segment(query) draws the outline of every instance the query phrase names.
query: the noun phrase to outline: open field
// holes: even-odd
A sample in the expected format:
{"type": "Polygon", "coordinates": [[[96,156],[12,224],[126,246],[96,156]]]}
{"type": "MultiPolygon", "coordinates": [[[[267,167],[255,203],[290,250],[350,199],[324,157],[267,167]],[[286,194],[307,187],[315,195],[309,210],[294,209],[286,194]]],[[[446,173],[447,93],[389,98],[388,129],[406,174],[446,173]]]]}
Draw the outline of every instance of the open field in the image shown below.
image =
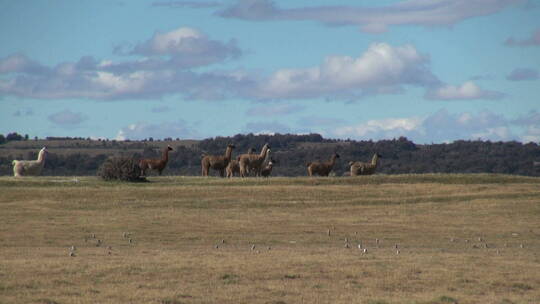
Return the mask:
{"type": "Polygon", "coordinates": [[[24,178],[0,177],[0,303],[338,303],[498,303],[540,303],[540,178],[481,174],[477,175],[381,175],[353,178],[314,178],[226,179],[191,177],[149,177],[151,182],[133,184],[104,182],[92,177],[48,177],[24,178]],[[74,258],[69,256],[71,245],[76,246],[74,258]],[[360,242],[367,252],[357,249],[360,242]]]}

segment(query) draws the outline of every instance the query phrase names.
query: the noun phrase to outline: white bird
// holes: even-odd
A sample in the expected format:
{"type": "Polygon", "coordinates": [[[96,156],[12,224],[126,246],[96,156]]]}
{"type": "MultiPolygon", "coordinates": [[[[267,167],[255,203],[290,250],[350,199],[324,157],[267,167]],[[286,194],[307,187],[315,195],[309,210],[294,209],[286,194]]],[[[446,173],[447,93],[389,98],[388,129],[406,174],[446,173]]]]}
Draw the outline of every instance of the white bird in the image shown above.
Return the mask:
{"type": "Polygon", "coordinates": [[[70,250],[73,251],[77,250],[76,249],[76,247],[75,246],[71,246],[70,250]]]}
{"type": "Polygon", "coordinates": [[[358,245],[358,249],[362,250],[360,249],[362,249],[362,245],[360,242],[358,245]]]}
{"type": "Polygon", "coordinates": [[[364,254],[367,254],[368,251],[367,248],[364,248],[363,251],[364,254]]]}
{"type": "Polygon", "coordinates": [[[520,248],[524,248],[524,245],[522,244],[520,244],[520,248]]]}
{"type": "Polygon", "coordinates": [[[253,251],[255,249],[255,245],[252,245],[251,250],[253,251]]]}
{"type": "Polygon", "coordinates": [[[396,254],[399,255],[400,254],[400,250],[396,250],[396,254]]]}

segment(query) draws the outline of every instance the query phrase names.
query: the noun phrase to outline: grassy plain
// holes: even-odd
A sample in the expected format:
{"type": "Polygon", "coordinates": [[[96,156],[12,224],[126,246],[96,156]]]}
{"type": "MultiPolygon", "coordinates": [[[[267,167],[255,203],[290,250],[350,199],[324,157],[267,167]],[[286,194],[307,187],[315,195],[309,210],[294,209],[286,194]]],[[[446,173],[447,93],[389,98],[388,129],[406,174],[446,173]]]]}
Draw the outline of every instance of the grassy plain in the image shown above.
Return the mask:
{"type": "Polygon", "coordinates": [[[151,182],[130,184],[101,181],[93,177],[74,177],[0,178],[0,303],[279,303],[415,303],[419,304],[454,303],[540,303],[540,178],[499,175],[377,175],[357,178],[310,178],[230,179],[187,177],[149,177],[151,182]],[[73,257],[69,256],[71,246],[76,246],[73,257]],[[367,252],[357,249],[360,242],[367,252]]]}

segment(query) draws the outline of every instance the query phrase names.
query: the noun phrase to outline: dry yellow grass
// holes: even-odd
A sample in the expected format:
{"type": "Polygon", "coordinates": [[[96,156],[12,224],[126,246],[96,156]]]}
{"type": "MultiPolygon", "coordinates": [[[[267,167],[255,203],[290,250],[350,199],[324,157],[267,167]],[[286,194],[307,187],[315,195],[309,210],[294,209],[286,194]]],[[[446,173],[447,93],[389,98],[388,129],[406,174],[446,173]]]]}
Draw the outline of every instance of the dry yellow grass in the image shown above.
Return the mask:
{"type": "Polygon", "coordinates": [[[227,179],[188,177],[154,177],[149,184],[106,183],[92,177],[66,178],[45,177],[17,179],[10,177],[0,177],[0,303],[398,303],[540,303],[540,178],[485,175],[423,175],[379,176],[352,178],[313,178],[227,179]],[[71,246],[76,246],[74,258],[69,256],[71,246]],[[356,247],[361,241],[365,254],[356,247]],[[346,237],[350,248],[345,247],[346,237]]]}

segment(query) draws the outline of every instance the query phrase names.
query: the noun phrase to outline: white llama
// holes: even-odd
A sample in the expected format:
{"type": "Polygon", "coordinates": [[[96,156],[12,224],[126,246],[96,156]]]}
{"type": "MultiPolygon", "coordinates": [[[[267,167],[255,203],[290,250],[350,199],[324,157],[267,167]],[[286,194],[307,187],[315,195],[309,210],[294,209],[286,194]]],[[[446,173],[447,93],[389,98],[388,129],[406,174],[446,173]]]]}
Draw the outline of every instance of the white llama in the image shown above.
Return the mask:
{"type": "Polygon", "coordinates": [[[48,152],[45,146],[39,152],[37,160],[12,160],[14,176],[16,177],[27,176],[36,176],[40,175],[45,163],[46,156],[48,152]]]}

